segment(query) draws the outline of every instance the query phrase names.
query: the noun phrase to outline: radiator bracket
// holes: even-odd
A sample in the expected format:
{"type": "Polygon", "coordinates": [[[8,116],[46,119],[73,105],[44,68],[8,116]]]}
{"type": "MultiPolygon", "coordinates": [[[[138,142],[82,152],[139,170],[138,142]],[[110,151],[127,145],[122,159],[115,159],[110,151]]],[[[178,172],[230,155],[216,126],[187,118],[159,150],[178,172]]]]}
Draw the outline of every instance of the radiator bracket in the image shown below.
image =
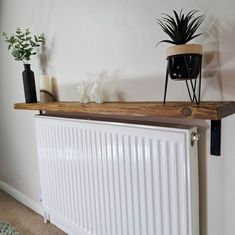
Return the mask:
{"type": "Polygon", "coordinates": [[[221,119],[219,120],[211,120],[211,136],[210,153],[211,155],[220,156],[221,154],[221,119]]]}

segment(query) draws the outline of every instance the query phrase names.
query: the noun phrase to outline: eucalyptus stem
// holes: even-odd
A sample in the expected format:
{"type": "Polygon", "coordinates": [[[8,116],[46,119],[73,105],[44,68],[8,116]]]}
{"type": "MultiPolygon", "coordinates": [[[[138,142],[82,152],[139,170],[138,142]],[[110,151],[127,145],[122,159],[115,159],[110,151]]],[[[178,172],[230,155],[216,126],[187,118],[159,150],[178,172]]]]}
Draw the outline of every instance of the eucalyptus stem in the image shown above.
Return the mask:
{"type": "Polygon", "coordinates": [[[36,48],[40,47],[40,45],[44,43],[44,34],[36,35],[32,35],[29,29],[25,29],[24,31],[19,28],[17,28],[15,34],[11,35],[9,35],[5,32],[3,33],[3,37],[5,42],[8,43],[8,50],[10,50],[13,57],[18,61],[23,61],[24,64],[28,64],[28,60],[29,62],[32,56],[37,54],[37,52],[36,48]]]}

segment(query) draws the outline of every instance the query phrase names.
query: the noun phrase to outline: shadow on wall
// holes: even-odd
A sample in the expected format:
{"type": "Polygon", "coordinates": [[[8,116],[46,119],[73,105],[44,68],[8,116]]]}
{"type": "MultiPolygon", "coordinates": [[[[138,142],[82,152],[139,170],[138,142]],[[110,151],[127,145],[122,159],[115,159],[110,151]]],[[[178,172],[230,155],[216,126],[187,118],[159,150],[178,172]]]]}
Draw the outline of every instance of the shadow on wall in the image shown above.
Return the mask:
{"type": "MultiPolygon", "coordinates": [[[[140,76],[131,78],[119,79],[117,82],[117,87],[120,92],[121,96],[121,100],[126,101],[163,101],[165,81],[165,75],[147,75],[145,76],[140,76]]],[[[191,101],[188,94],[187,87],[184,81],[177,81],[169,79],[167,91],[167,97],[166,101],[191,101]]]]}
{"type": "Polygon", "coordinates": [[[45,40],[41,47],[40,53],[39,56],[39,62],[40,68],[42,72],[43,75],[46,75],[48,72],[48,68],[50,68],[53,54],[55,49],[55,37],[53,37],[49,45],[46,37],[45,40]]]}
{"type": "Polygon", "coordinates": [[[148,75],[148,76],[135,77],[131,78],[127,78],[119,79],[116,84],[117,88],[119,92],[119,100],[124,101],[160,101],[164,98],[163,97],[164,79],[161,77],[148,75]]]}
{"type": "MultiPolygon", "coordinates": [[[[101,81],[102,87],[104,91],[105,101],[163,101],[164,88],[165,82],[165,76],[153,75],[145,75],[141,76],[129,77],[123,73],[123,69],[117,69],[110,72],[106,69],[103,69],[102,71],[95,73],[87,72],[87,79],[83,81],[79,81],[76,83],[59,85],[58,88],[59,100],[68,101],[78,101],[78,92],[76,87],[79,83],[84,82],[91,83],[95,81],[101,81]]],[[[188,93],[187,88],[184,82],[177,82],[170,80],[168,85],[167,102],[172,100],[177,101],[189,101],[188,93]]]]}
{"type": "Polygon", "coordinates": [[[234,80],[235,74],[235,70],[224,70],[226,71],[222,72],[223,78],[222,82],[223,84],[223,96],[225,101],[228,100],[235,100],[235,78],[234,80]]]}
{"type": "Polygon", "coordinates": [[[216,88],[217,86],[219,91],[220,97],[220,99],[223,100],[223,96],[222,77],[221,72],[220,53],[219,36],[218,27],[218,23],[215,19],[211,19],[208,21],[212,24],[209,25],[206,33],[208,37],[204,46],[203,61],[203,78],[208,80],[205,80],[205,86],[203,86],[202,91],[202,97],[206,95],[205,94],[209,87],[213,86],[216,88]],[[214,78],[211,82],[209,78],[214,78]]]}
{"type": "MultiPolygon", "coordinates": [[[[103,72],[97,73],[84,81],[87,82],[101,81],[102,87],[104,91],[105,101],[163,101],[165,77],[164,76],[150,75],[129,78],[124,76],[117,70],[109,74],[107,70],[101,70],[103,72]]],[[[211,77],[203,77],[202,84],[202,100],[233,100],[234,98],[234,90],[235,84],[234,75],[234,71],[230,70],[223,71],[222,73],[217,69],[213,73],[216,73],[211,77]]],[[[185,83],[182,81],[174,81],[170,79],[169,81],[167,95],[167,101],[189,101],[187,89],[185,83]]],[[[76,82],[76,83],[56,85],[54,78],[54,87],[60,101],[79,101],[77,86],[81,81],[76,82]]],[[[204,73],[207,73],[206,69],[204,73]]]]}
{"type": "MultiPolygon", "coordinates": [[[[48,43],[47,39],[44,34],[44,42],[41,46],[40,53],[38,54],[39,62],[39,66],[41,71],[41,75],[50,75],[49,67],[50,68],[52,67],[52,63],[51,63],[55,48],[55,38],[54,36],[49,44],[48,43]]],[[[53,97],[52,99],[53,101],[57,101],[58,99],[58,87],[57,83],[56,78],[52,76],[51,78],[52,88],[52,93],[53,97]]],[[[46,100],[47,101],[51,101],[51,96],[45,96],[45,94],[43,93],[41,94],[40,92],[40,101],[43,102],[46,100]],[[43,94],[46,98],[42,98],[42,97],[43,94]]],[[[38,85],[39,87],[39,89],[41,89],[40,85],[40,81],[38,85]]]]}
{"type": "Polygon", "coordinates": [[[208,97],[207,93],[209,89],[217,93],[216,97],[220,100],[226,100],[228,96],[231,97],[230,90],[231,86],[235,89],[235,82],[229,81],[233,77],[235,73],[235,69],[231,68],[228,66],[235,57],[235,50],[234,46],[230,46],[234,44],[235,31],[230,28],[235,29],[235,25],[229,26],[230,30],[226,29],[215,19],[211,17],[207,21],[206,30],[205,34],[207,37],[204,44],[203,63],[203,71],[204,85],[202,88],[202,97],[208,97]],[[220,56],[223,55],[223,58],[220,56]],[[229,40],[234,39],[231,41],[229,40]],[[226,85],[229,84],[230,86],[226,85]]]}
{"type": "Polygon", "coordinates": [[[3,16],[2,12],[3,6],[2,8],[3,2],[4,1],[0,1],[0,30],[2,33],[2,25],[3,27],[2,23],[3,21],[2,16],[3,16]]]}
{"type": "Polygon", "coordinates": [[[206,131],[205,127],[200,127],[199,126],[198,131],[200,135],[200,139],[198,148],[198,152],[199,176],[199,206],[200,204],[199,210],[199,214],[200,222],[199,220],[200,226],[200,235],[207,235],[207,230],[208,230],[207,226],[208,222],[208,204],[207,197],[208,199],[208,194],[207,189],[208,191],[207,181],[208,183],[207,174],[207,168],[208,170],[207,163],[207,150],[206,148],[207,144],[206,131]]]}

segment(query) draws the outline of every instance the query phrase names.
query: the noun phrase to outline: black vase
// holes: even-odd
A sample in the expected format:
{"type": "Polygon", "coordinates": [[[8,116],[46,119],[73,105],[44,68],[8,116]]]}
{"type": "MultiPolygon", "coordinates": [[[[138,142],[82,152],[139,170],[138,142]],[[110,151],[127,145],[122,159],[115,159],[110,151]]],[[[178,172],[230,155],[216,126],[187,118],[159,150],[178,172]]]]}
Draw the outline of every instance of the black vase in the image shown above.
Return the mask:
{"type": "Polygon", "coordinates": [[[35,85],[34,73],[30,68],[30,64],[24,64],[24,71],[22,72],[23,78],[24,91],[25,95],[25,99],[26,103],[32,103],[37,102],[36,88],[35,85]]]}
{"type": "Polygon", "coordinates": [[[168,57],[168,63],[170,76],[173,80],[177,80],[194,79],[198,76],[201,70],[201,64],[202,56],[198,54],[188,54],[186,55],[176,55],[168,57]]]}

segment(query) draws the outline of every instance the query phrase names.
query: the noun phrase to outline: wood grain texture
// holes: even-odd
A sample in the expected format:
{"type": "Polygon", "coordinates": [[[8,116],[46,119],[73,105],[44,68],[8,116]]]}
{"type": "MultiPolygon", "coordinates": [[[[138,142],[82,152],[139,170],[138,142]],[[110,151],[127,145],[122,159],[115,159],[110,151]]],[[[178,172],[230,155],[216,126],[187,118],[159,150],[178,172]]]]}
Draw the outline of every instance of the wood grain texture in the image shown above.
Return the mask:
{"type": "Polygon", "coordinates": [[[225,101],[215,102],[212,101],[208,102],[202,102],[198,105],[188,102],[167,102],[164,106],[162,102],[109,102],[100,104],[94,103],[82,104],[78,102],[60,102],[38,103],[16,103],[14,106],[15,109],[26,110],[36,110],[50,112],[58,112],[69,113],[86,114],[87,116],[97,114],[106,117],[114,115],[115,116],[143,117],[155,117],[178,118],[197,119],[218,120],[226,117],[231,115],[235,113],[235,102],[231,101],[225,101]]]}

